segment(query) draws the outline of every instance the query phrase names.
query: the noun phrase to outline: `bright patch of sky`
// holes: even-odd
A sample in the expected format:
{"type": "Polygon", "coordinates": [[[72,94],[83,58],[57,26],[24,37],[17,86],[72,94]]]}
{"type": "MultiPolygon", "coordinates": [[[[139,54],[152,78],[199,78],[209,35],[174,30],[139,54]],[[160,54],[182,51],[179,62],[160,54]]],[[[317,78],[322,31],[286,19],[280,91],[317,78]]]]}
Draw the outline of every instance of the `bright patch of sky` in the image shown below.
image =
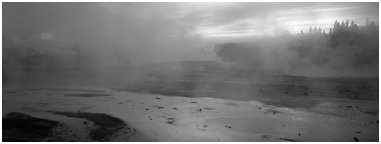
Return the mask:
{"type": "Polygon", "coordinates": [[[372,21],[378,22],[378,3],[187,3],[178,5],[179,11],[174,14],[178,20],[192,22],[195,27],[191,34],[198,34],[206,38],[217,37],[242,37],[253,36],[274,35],[287,32],[295,34],[301,31],[301,30],[308,31],[309,27],[320,27],[324,30],[328,31],[329,28],[332,27],[335,20],[342,21],[348,20],[353,20],[358,24],[363,25],[367,17],[372,21]]]}

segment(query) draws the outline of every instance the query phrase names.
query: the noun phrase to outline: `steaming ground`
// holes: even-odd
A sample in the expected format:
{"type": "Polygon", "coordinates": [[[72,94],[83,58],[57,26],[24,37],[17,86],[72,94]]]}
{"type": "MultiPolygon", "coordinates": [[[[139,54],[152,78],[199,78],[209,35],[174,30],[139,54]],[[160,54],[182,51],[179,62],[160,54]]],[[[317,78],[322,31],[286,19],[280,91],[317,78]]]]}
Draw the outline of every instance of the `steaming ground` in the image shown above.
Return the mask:
{"type": "Polygon", "coordinates": [[[378,99],[378,78],[315,78],[285,75],[274,71],[267,70],[259,71],[228,71],[214,67],[212,63],[206,62],[185,62],[185,63],[145,65],[133,68],[113,67],[98,69],[83,68],[72,71],[64,69],[56,70],[52,69],[32,68],[28,75],[9,76],[16,73],[6,73],[9,77],[3,87],[3,127],[3,141],[379,141],[378,134],[379,108],[378,99]]]}

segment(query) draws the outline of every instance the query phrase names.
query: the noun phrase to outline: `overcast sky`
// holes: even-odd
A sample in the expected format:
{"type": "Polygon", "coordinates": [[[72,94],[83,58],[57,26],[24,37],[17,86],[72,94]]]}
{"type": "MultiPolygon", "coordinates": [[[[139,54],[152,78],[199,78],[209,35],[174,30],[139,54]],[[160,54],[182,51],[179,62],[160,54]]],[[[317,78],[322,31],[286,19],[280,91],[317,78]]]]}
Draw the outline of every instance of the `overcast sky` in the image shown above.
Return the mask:
{"type": "Polygon", "coordinates": [[[324,29],[331,27],[336,19],[340,21],[350,19],[361,25],[365,23],[366,16],[378,24],[378,3],[3,3],[3,37],[10,39],[15,43],[27,43],[33,41],[60,42],[106,51],[110,49],[117,49],[133,57],[140,57],[144,61],[155,61],[158,57],[168,60],[183,58],[194,59],[202,56],[199,50],[213,46],[212,40],[217,38],[221,39],[242,38],[256,36],[276,35],[289,32],[295,34],[302,29],[307,31],[310,26],[320,26],[324,29]]]}

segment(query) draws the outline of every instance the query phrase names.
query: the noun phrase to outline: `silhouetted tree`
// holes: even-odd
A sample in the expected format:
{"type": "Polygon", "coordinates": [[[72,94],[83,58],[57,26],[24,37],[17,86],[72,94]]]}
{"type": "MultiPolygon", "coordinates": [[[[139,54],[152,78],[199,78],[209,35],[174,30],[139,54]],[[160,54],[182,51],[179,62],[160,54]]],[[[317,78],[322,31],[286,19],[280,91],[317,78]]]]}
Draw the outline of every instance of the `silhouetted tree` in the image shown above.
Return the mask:
{"type": "MultiPolygon", "coordinates": [[[[302,38],[298,39],[293,43],[292,42],[290,48],[297,53],[297,56],[302,59],[308,59],[315,64],[323,66],[327,62],[331,59],[337,58],[342,59],[345,59],[340,61],[347,61],[349,65],[357,68],[361,68],[369,66],[377,67],[378,63],[378,27],[374,21],[370,21],[367,17],[365,26],[359,26],[352,20],[350,24],[348,20],[340,22],[336,20],[333,25],[333,28],[329,28],[328,34],[326,34],[324,30],[321,34],[321,28],[318,29],[310,27],[309,34],[314,35],[314,36],[307,39],[302,38]],[[323,54],[330,54],[331,56],[327,56],[323,54]],[[336,52],[331,55],[332,52],[336,52]]],[[[332,66],[337,68],[343,66],[338,65],[332,66]]]]}

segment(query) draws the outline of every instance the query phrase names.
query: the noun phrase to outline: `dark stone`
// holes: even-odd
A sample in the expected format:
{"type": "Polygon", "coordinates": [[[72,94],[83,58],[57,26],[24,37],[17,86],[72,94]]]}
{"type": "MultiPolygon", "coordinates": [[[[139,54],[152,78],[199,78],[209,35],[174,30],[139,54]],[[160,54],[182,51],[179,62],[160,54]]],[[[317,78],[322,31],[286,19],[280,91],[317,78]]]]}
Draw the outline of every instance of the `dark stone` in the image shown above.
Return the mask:
{"type": "Polygon", "coordinates": [[[356,138],[358,137],[354,137],[354,139],[357,143],[358,142],[360,141],[356,138]]]}

